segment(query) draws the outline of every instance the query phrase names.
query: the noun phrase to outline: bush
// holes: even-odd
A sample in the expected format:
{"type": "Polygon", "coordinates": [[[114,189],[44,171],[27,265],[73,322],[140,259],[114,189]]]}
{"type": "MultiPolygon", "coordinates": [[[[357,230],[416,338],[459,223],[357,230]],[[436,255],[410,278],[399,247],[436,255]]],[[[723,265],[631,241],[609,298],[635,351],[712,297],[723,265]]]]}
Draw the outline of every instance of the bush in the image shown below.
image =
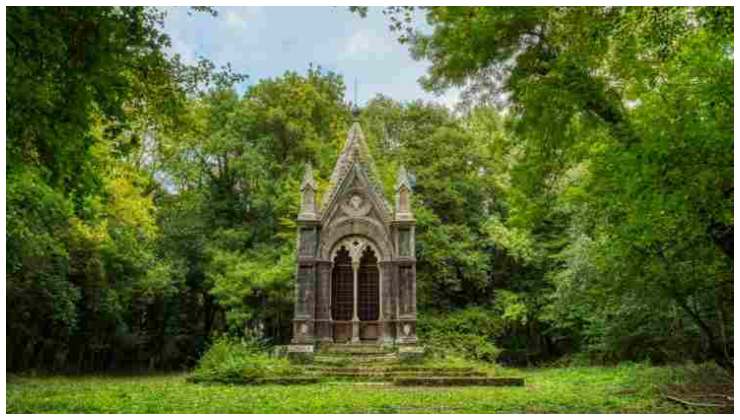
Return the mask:
{"type": "Polygon", "coordinates": [[[286,376],[294,374],[297,368],[291,365],[287,359],[279,357],[271,357],[262,342],[224,337],[215,340],[213,344],[200,360],[193,374],[192,380],[202,382],[248,383],[260,378],[286,376]]]}
{"type": "Polygon", "coordinates": [[[502,322],[492,312],[480,307],[469,307],[464,309],[448,313],[427,313],[420,316],[417,327],[420,340],[425,346],[428,352],[435,357],[442,357],[456,355],[472,360],[477,360],[494,363],[501,350],[495,346],[494,340],[502,331],[502,322]]]}

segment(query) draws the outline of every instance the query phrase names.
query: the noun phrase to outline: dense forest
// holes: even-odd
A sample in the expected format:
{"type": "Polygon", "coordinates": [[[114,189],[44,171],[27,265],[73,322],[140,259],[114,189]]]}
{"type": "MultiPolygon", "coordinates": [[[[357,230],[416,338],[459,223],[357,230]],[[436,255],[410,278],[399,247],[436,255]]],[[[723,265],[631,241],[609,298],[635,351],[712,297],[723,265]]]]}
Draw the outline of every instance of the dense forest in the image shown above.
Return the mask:
{"type": "MultiPolygon", "coordinates": [[[[731,370],[733,349],[733,127],[734,16],[732,7],[476,7],[384,8],[390,27],[415,57],[432,62],[422,86],[433,91],[461,87],[464,98],[455,110],[420,101],[402,103],[381,95],[363,105],[359,118],[389,197],[399,164],[412,171],[415,181],[413,205],[417,220],[419,337],[428,347],[500,363],[535,364],[564,360],[610,363],[623,360],[666,362],[709,359],[731,370]],[[427,32],[416,31],[418,14],[426,17],[427,32]]],[[[352,120],[342,76],[312,65],[272,79],[252,80],[243,94],[235,87],[248,76],[202,59],[194,66],[166,53],[170,41],[163,29],[161,9],[136,7],[8,7],[6,34],[6,232],[7,370],[47,370],[182,369],[193,365],[216,336],[254,337],[277,344],[289,341],[295,269],[296,218],[304,162],[313,164],[322,193],[352,120]]],[[[209,8],[193,8],[192,13],[216,13],[209,8]]],[[[360,20],[368,9],[352,8],[360,20]]]]}

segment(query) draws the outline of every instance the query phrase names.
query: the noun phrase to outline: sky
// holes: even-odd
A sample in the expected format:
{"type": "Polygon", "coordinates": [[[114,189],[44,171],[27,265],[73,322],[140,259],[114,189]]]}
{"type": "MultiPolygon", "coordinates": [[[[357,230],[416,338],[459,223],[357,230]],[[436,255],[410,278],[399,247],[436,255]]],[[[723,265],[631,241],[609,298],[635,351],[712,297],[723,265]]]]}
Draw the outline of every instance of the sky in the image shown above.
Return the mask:
{"type": "MultiPolygon", "coordinates": [[[[347,86],[346,101],[352,101],[354,97],[354,82],[357,78],[357,97],[360,107],[378,93],[400,101],[422,99],[453,107],[458,95],[457,91],[451,91],[440,96],[424,91],[417,81],[426,71],[430,62],[413,60],[407,46],[400,44],[388,27],[388,22],[381,8],[370,8],[366,18],[353,14],[345,7],[217,7],[218,16],[214,17],[206,13],[191,12],[185,7],[168,7],[164,30],[171,37],[172,45],[169,53],[179,53],[185,62],[193,62],[201,56],[211,60],[218,66],[230,63],[234,71],[247,74],[249,79],[237,88],[241,91],[261,79],[277,77],[290,70],[305,74],[310,63],[342,75],[347,86]]],[[[417,15],[417,25],[424,27],[423,17],[417,15]]]]}

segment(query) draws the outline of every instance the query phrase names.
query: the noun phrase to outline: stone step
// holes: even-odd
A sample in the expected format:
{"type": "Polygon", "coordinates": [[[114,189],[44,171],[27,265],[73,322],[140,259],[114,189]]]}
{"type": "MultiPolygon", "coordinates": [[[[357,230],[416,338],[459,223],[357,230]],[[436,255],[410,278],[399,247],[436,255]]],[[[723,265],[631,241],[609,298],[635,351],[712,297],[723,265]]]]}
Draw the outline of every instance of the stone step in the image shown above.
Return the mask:
{"type": "Polygon", "coordinates": [[[375,345],[332,345],[330,346],[324,346],[320,347],[318,353],[325,354],[351,354],[355,355],[372,354],[382,354],[395,353],[395,350],[391,348],[375,345]]]}
{"type": "MultiPolygon", "coordinates": [[[[331,358],[327,359],[323,359],[316,357],[313,361],[314,365],[329,366],[334,366],[341,367],[363,365],[356,361],[331,358]]],[[[398,359],[394,358],[378,358],[374,359],[365,361],[367,367],[388,365],[398,363],[398,359]]]]}
{"type": "Polygon", "coordinates": [[[322,379],[318,377],[302,377],[276,377],[258,378],[248,384],[261,385],[293,385],[316,384],[322,379]]]}
{"type": "Polygon", "coordinates": [[[348,378],[390,378],[413,377],[438,377],[442,376],[447,377],[486,377],[486,373],[480,372],[428,372],[420,371],[398,372],[330,372],[319,372],[320,376],[325,377],[348,378]]]}
{"type": "Polygon", "coordinates": [[[472,375],[479,374],[483,375],[486,373],[470,368],[443,368],[433,367],[411,366],[397,366],[391,365],[385,366],[357,367],[351,366],[349,367],[335,366],[310,365],[303,368],[307,371],[326,373],[368,374],[381,374],[388,373],[392,374],[407,375],[411,373],[416,373],[435,374],[438,376],[446,376],[443,374],[450,374],[450,376],[470,374],[472,375]]]}
{"type": "Polygon", "coordinates": [[[459,372],[463,373],[466,372],[473,372],[478,370],[474,367],[469,366],[463,367],[443,367],[429,366],[407,365],[398,365],[394,366],[389,366],[388,370],[400,372],[413,370],[436,371],[459,372]]]}
{"type": "Polygon", "coordinates": [[[347,361],[354,363],[367,363],[379,360],[398,360],[398,355],[395,353],[371,354],[352,354],[346,353],[342,354],[336,353],[331,354],[317,353],[314,357],[314,361],[318,360],[322,360],[330,362],[347,361]]]}
{"type": "Polygon", "coordinates": [[[447,376],[445,377],[396,377],[393,381],[394,386],[524,386],[524,378],[486,377],[453,377],[447,376]]]}
{"type": "Polygon", "coordinates": [[[383,356],[398,356],[395,352],[384,351],[382,352],[374,352],[370,353],[360,352],[318,352],[314,354],[318,356],[332,357],[337,358],[350,357],[360,359],[383,356]]]}

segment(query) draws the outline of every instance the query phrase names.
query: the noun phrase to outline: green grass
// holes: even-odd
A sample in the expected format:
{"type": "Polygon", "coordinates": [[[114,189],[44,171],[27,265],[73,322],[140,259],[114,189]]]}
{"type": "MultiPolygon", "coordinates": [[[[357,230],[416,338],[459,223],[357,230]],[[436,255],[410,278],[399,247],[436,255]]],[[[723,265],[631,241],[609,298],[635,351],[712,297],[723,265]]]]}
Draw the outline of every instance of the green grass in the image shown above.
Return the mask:
{"type": "Polygon", "coordinates": [[[500,376],[523,376],[526,380],[526,387],[496,388],[474,387],[446,388],[399,388],[348,383],[325,383],[312,385],[278,386],[203,385],[186,382],[186,375],[42,377],[9,376],[6,391],[8,413],[643,413],[698,412],[664,400],[660,396],[660,386],[672,383],[680,383],[685,376],[683,368],[653,367],[636,364],[628,364],[615,367],[552,368],[519,370],[499,369],[500,376]]]}

